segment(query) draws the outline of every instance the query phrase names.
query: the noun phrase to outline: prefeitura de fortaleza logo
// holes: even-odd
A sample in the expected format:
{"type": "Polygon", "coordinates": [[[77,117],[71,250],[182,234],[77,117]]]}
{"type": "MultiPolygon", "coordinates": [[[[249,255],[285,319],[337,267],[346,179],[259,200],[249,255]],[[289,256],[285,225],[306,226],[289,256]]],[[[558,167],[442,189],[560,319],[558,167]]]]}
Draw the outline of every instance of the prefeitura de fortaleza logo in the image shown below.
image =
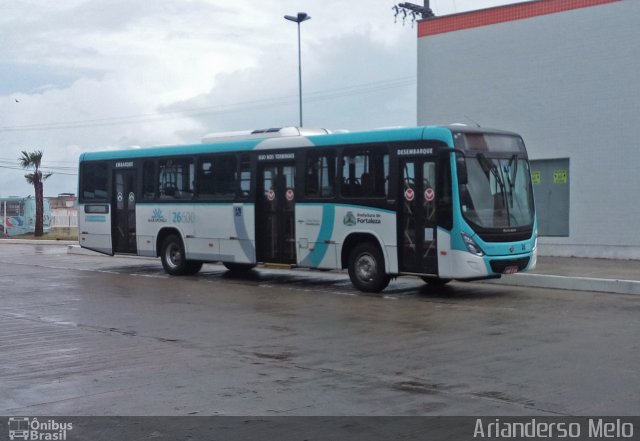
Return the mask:
{"type": "Polygon", "coordinates": [[[61,422],[54,419],[39,420],[37,417],[9,417],[8,422],[9,440],[19,440],[66,441],[69,433],[73,428],[73,424],[68,422],[61,422]]]}

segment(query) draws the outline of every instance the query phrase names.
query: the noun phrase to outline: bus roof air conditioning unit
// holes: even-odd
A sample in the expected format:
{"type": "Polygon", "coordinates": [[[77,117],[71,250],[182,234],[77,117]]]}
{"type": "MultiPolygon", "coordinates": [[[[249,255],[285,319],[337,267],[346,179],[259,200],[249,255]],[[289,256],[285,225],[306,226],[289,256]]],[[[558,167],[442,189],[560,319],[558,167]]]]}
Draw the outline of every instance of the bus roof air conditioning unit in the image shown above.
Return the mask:
{"type": "Polygon", "coordinates": [[[210,143],[231,140],[254,139],[261,139],[282,137],[307,136],[326,134],[332,133],[326,129],[313,129],[293,127],[284,127],[282,128],[274,128],[250,130],[212,133],[205,135],[202,139],[202,143],[210,143]]]}

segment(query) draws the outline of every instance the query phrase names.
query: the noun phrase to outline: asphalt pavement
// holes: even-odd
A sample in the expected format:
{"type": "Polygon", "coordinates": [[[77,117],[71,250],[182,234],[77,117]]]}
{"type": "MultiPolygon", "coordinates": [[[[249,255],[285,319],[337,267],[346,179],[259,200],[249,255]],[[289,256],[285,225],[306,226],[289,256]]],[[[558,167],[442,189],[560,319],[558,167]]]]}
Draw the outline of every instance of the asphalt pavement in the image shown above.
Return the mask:
{"type": "MultiPolygon", "coordinates": [[[[59,245],[0,243],[0,277],[8,288],[0,293],[0,331],[4,363],[0,363],[0,413],[7,415],[248,415],[260,416],[419,415],[553,416],[560,415],[637,415],[639,407],[640,361],[637,319],[640,297],[633,295],[454,282],[446,287],[429,287],[414,277],[398,278],[380,295],[362,295],[352,287],[345,272],[261,269],[237,277],[220,265],[206,265],[196,277],[169,277],[156,258],[90,255],[86,250],[59,245]]],[[[604,262],[586,261],[563,274],[571,280],[595,279],[600,275],[627,277],[615,264],[607,271],[604,262]]],[[[542,259],[539,270],[558,270],[562,262],[542,259]]],[[[515,275],[504,280],[520,281],[515,275]]]]}
{"type": "MultiPolygon", "coordinates": [[[[640,295],[640,260],[596,259],[571,257],[538,256],[537,266],[534,271],[506,276],[499,279],[485,282],[508,285],[567,290],[640,295]]],[[[68,245],[68,254],[97,254],[79,247],[76,242],[37,240],[4,239],[0,243],[7,243],[68,245]]]]}

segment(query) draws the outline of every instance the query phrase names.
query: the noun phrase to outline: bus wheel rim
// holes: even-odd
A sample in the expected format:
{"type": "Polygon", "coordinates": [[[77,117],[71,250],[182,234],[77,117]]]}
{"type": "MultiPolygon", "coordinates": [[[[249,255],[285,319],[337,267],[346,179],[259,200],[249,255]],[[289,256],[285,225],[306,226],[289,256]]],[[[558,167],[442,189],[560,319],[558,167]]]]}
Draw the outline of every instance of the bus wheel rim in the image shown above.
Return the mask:
{"type": "Polygon", "coordinates": [[[166,254],[167,258],[167,262],[173,267],[177,267],[181,264],[182,260],[181,250],[176,244],[172,244],[167,248],[167,252],[166,254]]]}
{"type": "Polygon", "coordinates": [[[356,261],[356,274],[359,279],[366,282],[370,281],[374,278],[377,273],[377,266],[375,258],[371,255],[369,253],[360,255],[356,261]]]}

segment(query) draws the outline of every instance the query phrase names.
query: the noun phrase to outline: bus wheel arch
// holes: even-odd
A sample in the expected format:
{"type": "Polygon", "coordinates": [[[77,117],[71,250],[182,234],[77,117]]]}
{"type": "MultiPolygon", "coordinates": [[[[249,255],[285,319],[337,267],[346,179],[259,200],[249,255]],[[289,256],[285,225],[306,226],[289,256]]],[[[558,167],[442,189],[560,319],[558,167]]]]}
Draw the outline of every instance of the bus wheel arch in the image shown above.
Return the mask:
{"type": "Polygon", "coordinates": [[[161,257],[161,252],[162,246],[166,238],[171,235],[174,235],[181,239],[182,236],[179,230],[175,228],[163,228],[156,234],[156,243],[155,247],[156,253],[156,257],[161,257]]]}
{"type": "Polygon", "coordinates": [[[387,286],[391,278],[386,272],[385,265],[385,257],[380,243],[376,237],[372,235],[363,233],[356,233],[347,237],[342,247],[341,258],[342,268],[348,268],[350,278],[354,286],[358,289],[365,292],[380,292],[387,286]]]}
{"type": "Polygon", "coordinates": [[[197,273],[201,269],[203,264],[201,261],[187,260],[184,243],[178,231],[174,229],[167,229],[159,232],[157,241],[159,245],[157,249],[161,259],[164,270],[169,274],[177,276],[182,275],[192,275],[197,273]]]}

